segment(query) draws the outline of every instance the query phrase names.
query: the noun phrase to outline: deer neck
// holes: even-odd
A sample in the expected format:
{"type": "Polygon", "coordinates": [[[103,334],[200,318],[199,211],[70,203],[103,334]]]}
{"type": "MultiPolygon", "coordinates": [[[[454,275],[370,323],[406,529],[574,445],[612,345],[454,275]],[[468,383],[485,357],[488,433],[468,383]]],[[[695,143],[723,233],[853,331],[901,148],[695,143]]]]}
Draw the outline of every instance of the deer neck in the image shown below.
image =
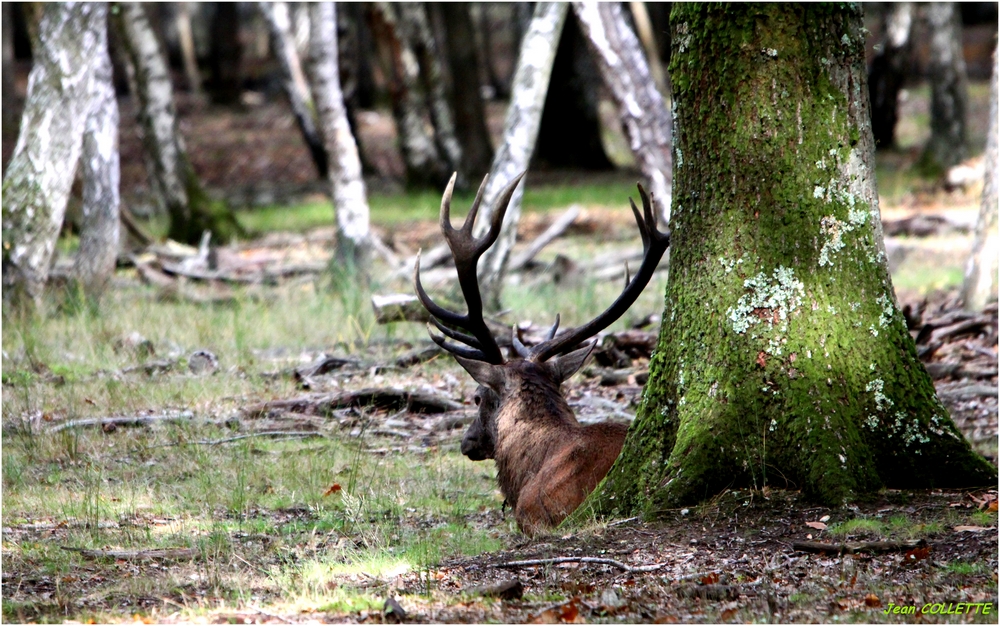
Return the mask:
{"type": "Polygon", "coordinates": [[[526,483],[537,474],[547,458],[573,434],[580,426],[557,384],[547,376],[536,372],[529,372],[514,381],[501,403],[496,422],[496,441],[495,458],[500,489],[510,505],[516,507],[518,496],[526,483]]]}

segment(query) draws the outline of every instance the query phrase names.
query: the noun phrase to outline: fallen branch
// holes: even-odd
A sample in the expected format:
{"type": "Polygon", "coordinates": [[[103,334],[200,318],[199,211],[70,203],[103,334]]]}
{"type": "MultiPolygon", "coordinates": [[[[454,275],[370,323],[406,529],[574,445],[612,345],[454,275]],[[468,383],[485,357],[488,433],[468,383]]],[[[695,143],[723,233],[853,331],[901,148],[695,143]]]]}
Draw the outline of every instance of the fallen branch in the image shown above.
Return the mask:
{"type": "Polygon", "coordinates": [[[792,546],[794,550],[813,553],[838,554],[852,554],[860,552],[876,553],[897,552],[902,552],[926,546],[926,541],[921,539],[901,542],[877,542],[843,543],[835,544],[822,542],[808,541],[793,542],[792,546]]]}
{"type": "Polygon", "coordinates": [[[326,355],[311,364],[297,368],[292,375],[296,381],[301,381],[310,377],[325,374],[332,371],[346,367],[356,367],[360,366],[360,362],[354,359],[326,355]]]}
{"type": "Polygon", "coordinates": [[[330,414],[334,409],[369,407],[386,410],[405,410],[416,413],[440,413],[464,409],[463,405],[445,396],[425,392],[396,389],[382,389],[368,388],[362,390],[333,394],[316,394],[281,400],[275,400],[257,404],[244,409],[244,415],[251,417],[263,417],[275,411],[311,414],[330,414]]]}
{"type": "Polygon", "coordinates": [[[59,424],[47,429],[47,433],[56,433],[67,429],[100,426],[104,428],[122,426],[144,426],[156,422],[180,421],[192,419],[195,415],[190,410],[176,413],[136,416],[108,417],[89,418],[69,421],[59,424]]]}
{"type": "Polygon", "coordinates": [[[937,395],[962,400],[966,400],[981,397],[997,397],[998,393],[998,387],[993,385],[974,384],[952,389],[942,389],[937,391],[937,395]]]}
{"type": "Polygon", "coordinates": [[[509,265],[509,272],[517,271],[522,269],[531,262],[538,253],[552,241],[562,235],[577,218],[580,213],[580,205],[573,205],[555,221],[540,235],[530,243],[526,249],[512,258],[509,265]]]}
{"type": "Polygon", "coordinates": [[[60,546],[62,550],[77,552],[86,557],[95,559],[102,558],[109,558],[119,560],[134,560],[167,559],[173,560],[197,557],[199,550],[192,548],[176,548],[141,550],[114,550],[110,549],[102,550],[87,549],[65,546],[60,546]]]}
{"type": "Polygon", "coordinates": [[[175,442],[150,446],[148,448],[172,447],[186,445],[205,445],[212,446],[257,437],[290,438],[325,437],[322,433],[314,431],[261,431],[215,440],[202,440],[175,442]]]}
{"type": "Polygon", "coordinates": [[[521,567],[547,565],[567,563],[584,563],[604,565],[609,565],[630,573],[650,572],[658,570],[667,565],[666,563],[662,563],[644,566],[631,566],[616,560],[604,558],[592,557],[556,557],[554,558],[521,560],[498,564],[497,567],[507,568],[510,567],[521,567]]]}

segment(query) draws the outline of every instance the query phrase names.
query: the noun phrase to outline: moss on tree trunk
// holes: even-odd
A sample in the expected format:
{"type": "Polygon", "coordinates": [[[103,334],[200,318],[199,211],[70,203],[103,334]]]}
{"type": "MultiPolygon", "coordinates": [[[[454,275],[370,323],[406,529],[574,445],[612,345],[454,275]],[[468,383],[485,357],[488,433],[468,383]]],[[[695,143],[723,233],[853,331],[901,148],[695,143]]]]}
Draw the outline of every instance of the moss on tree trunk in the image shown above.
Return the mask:
{"type": "Polygon", "coordinates": [[[815,4],[673,5],[671,75],[676,105],[671,267],[660,336],[640,410],[617,463],[590,500],[600,514],[650,514],[709,497],[732,485],[797,487],[822,502],[836,504],[881,487],[918,487],[996,484],[996,469],[975,453],[955,427],[918,358],[895,297],[885,258],[874,177],[874,149],[869,119],[861,13],[858,6],[815,4]]]}

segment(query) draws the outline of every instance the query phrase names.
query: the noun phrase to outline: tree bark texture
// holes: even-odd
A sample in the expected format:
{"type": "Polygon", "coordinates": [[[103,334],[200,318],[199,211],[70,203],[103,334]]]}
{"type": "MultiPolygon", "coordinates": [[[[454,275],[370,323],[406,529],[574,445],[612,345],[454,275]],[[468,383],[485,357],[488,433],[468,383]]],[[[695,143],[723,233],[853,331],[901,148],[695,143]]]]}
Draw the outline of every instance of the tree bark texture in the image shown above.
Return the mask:
{"type": "Polygon", "coordinates": [[[615,99],[630,146],[664,219],[668,221],[671,201],[671,131],[672,119],[662,95],[657,88],[639,40],[627,24],[620,4],[592,2],[574,2],[574,10],[604,81],[615,99]]]}
{"type": "MultiPolygon", "coordinates": [[[[495,202],[504,188],[517,176],[527,170],[536,142],[559,37],[568,12],[568,4],[560,2],[540,2],[535,5],[535,10],[529,27],[523,38],[512,85],[511,98],[506,114],[502,141],[496,151],[474,231],[476,237],[481,237],[488,229],[495,202]]],[[[515,240],[523,193],[523,182],[512,194],[497,242],[482,255],[478,269],[479,283],[487,308],[500,310],[500,296],[509,256],[515,240]]]]}
{"type": "Polygon", "coordinates": [[[613,165],[607,157],[602,143],[599,110],[601,76],[590,53],[579,22],[575,17],[568,17],[560,37],[550,79],[551,88],[547,91],[536,148],[536,160],[544,161],[548,166],[597,170],[613,169],[613,165]]]}
{"type": "Polygon", "coordinates": [[[172,87],[166,63],[141,3],[122,3],[116,20],[121,34],[121,40],[134,76],[135,94],[139,102],[138,113],[150,186],[157,201],[170,217],[169,238],[191,244],[198,244],[204,230],[211,230],[216,241],[223,242],[242,232],[229,208],[220,202],[213,202],[202,187],[192,167],[178,127],[172,87]]]}
{"type": "Polygon", "coordinates": [[[898,118],[898,96],[903,84],[906,67],[910,52],[910,33],[913,20],[914,6],[910,1],[883,5],[883,27],[882,38],[869,72],[869,95],[872,112],[872,126],[876,149],[887,149],[895,146],[895,129],[898,118]]]}
{"type": "Polygon", "coordinates": [[[447,40],[446,45],[452,76],[451,102],[455,117],[455,129],[463,154],[461,169],[467,180],[477,180],[488,172],[493,158],[493,150],[486,122],[486,117],[481,88],[479,62],[477,56],[469,4],[464,2],[451,2],[438,5],[443,14],[447,40]]]}
{"type": "Polygon", "coordinates": [[[432,33],[424,4],[418,2],[398,3],[399,16],[405,35],[418,61],[421,86],[434,130],[434,137],[438,152],[443,159],[448,170],[454,172],[459,172],[457,187],[462,188],[468,187],[462,166],[462,151],[456,135],[453,113],[445,90],[443,73],[438,46],[432,33]]]}
{"type": "Polygon", "coordinates": [[[670,508],[708,498],[731,486],[789,485],[830,506],[885,486],[894,488],[996,484],[996,469],[973,451],[950,418],[920,360],[895,297],[885,257],[874,174],[874,149],[868,107],[861,11],[858,5],[735,4],[731,5],[675,4],[671,16],[673,49],[670,69],[676,112],[671,267],[659,340],[638,414],[618,460],[591,500],[598,513],[654,516],[670,508]]]}
{"type": "Polygon", "coordinates": [[[91,108],[86,121],[81,158],[81,177],[83,181],[83,196],[79,246],[74,261],[73,277],[80,283],[85,293],[95,296],[103,291],[114,272],[119,245],[120,227],[120,161],[118,145],[119,113],[113,81],[113,70],[107,46],[107,22],[106,17],[100,27],[104,35],[102,48],[93,60],[96,65],[90,98],[91,108]]]}
{"type": "Polygon", "coordinates": [[[313,102],[292,31],[292,24],[288,4],[284,2],[262,2],[258,5],[268,25],[270,33],[273,51],[283,71],[285,92],[318,174],[321,178],[326,176],[328,168],[328,156],[323,146],[323,140],[316,126],[313,102]]]}
{"type": "Polygon", "coordinates": [[[924,15],[931,33],[929,70],[931,87],[931,135],[922,158],[922,168],[928,173],[936,175],[959,163],[967,157],[966,141],[967,137],[966,113],[967,109],[967,81],[965,64],[962,50],[960,13],[955,3],[929,3],[924,6],[924,15]]]}
{"type": "MultiPolygon", "coordinates": [[[[38,28],[38,39],[19,136],[3,184],[3,282],[5,300],[31,306],[38,304],[43,291],[76,170],[83,148],[85,134],[97,132],[103,136],[89,138],[105,149],[118,150],[111,135],[98,117],[106,112],[94,110],[95,99],[104,86],[97,83],[108,78],[102,70],[107,60],[107,5],[102,3],[59,3],[45,6],[38,28]]],[[[109,159],[102,163],[90,153],[86,173],[118,177],[105,169],[114,166],[109,159]]],[[[107,200],[116,202],[106,210],[117,212],[117,192],[107,200]]],[[[87,190],[94,191],[101,183],[88,181],[87,190]]],[[[95,202],[97,193],[84,198],[95,202]]],[[[100,98],[99,105],[107,105],[106,101],[100,98]]]]}
{"type": "Polygon", "coordinates": [[[976,227],[974,244],[966,265],[962,296],[966,309],[980,311],[989,301],[998,299],[998,258],[1000,254],[1000,241],[998,241],[998,200],[997,177],[998,159],[998,131],[997,127],[998,107],[998,55],[995,49],[990,94],[990,117],[985,154],[985,169],[981,208],[976,227]]]}
{"type": "Polygon", "coordinates": [[[438,150],[437,145],[425,121],[426,109],[420,87],[420,65],[400,22],[398,6],[387,2],[374,3],[371,14],[373,31],[382,65],[386,70],[393,113],[401,152],[406,170],[407,184],[412,187],[429,186],[442,189],[447,182],[450,173],[438,150]]]}
{"type": "Polygon", "coordinates": [[[367,269],[371,245],[369,226],[369,210],[358,151],[347,117],[338,74],[336,12],[334,2],[310,4],[310,70],[317,113],[326,151],[330,156],[328,174],[336,222],[336,263],[341,267],[354,268],[364,273],[367,269]]]}

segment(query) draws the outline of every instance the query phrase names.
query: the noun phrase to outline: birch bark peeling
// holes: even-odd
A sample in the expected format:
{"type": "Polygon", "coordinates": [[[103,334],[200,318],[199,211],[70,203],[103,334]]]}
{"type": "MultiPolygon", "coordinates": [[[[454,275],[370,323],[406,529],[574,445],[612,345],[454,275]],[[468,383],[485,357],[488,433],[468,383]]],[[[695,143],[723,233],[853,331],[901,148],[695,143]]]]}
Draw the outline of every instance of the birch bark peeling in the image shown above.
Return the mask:
{"type": "MultiPolygon", "coordinates": [[[[539,2],[536,7],[527,31],[524,35],[512,84],[511,100],[507,110],[502,140],[496,151],[474,231],[476,237],[482,236],[488,229],[495,202],[500,193],[516,176],[527,170],[536,142],[544,104],[560,34],[568,12],[568,4],[559,2],[539,2]]],[[[510,253],[515,240],[523,193],[523,184],[516,188],[511,198],[497,242],[483,254],[478,269],[479,280],[486,306],[495,310],[500,308],[500,295],[510,253]]]]}
{"type": "Polygon", "coordinates": [[[665,221],[669,221],[671,198],[671,117],[662,94],[657,88],[639,40],[627,24],[620,3],[576,2],[573,7],[604,80],[615,100],[633,152],[665,221]]]}
{"type": "Polygon", "coordinates": [[[46,5],[38,27],[39,45],[35,46],[35,61],[29,77],[27,96],[20,132],[3,184],[3,274],[4,298],[30,306],[39,305],[82,148],[97,62],[102,51],[106,57],[106,35],[107,5],[98,3],[59,3],[46,5]]]}

